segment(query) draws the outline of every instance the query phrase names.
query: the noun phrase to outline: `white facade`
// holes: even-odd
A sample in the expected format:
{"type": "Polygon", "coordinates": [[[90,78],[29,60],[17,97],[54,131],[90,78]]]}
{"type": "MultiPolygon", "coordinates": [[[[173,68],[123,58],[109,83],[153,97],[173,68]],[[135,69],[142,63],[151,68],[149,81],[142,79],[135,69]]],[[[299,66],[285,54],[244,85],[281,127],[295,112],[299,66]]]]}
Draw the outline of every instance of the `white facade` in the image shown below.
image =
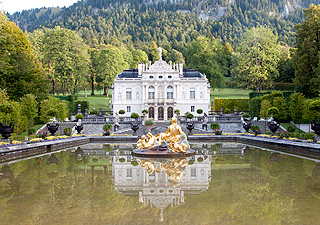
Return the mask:
{"type": "Polygon", "coordinates": [[[129,116],[134,112],[140,115],[144,109],[149,111],[149,118],[156,120],[169,120],[173,115],[174,110],[179,109],[181,114],[189,112],[197,116],[196,109],[202,109],[207,115],[210,108],[210,86],[206,76],[194,70],[188,69],[183,69],[183,63],[171,65],[162,60],[160,55],[160,59],[153,64],[138,64],[138,69],[127,70],[117,75],[113,84],[113,93],[112,97],[113,107],[113,112],[119,112],[119,110],[125,110],[126,113],[122,116],[129,116]]]}

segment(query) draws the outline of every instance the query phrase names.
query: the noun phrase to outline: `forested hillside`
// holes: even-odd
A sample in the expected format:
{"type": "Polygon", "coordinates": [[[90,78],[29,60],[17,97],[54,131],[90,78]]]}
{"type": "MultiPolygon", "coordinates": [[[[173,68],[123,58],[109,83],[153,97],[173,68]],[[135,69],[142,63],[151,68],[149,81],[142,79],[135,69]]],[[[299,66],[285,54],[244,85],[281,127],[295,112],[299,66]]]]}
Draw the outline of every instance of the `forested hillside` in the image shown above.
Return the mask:
{"type": "Polygon", "coordinates": [[[259,25],[265,25],[274,29],[274,33],[279,36],[279,40],[292,46],[295,44],[294,25],[303,21],[303,8],[308,8],[310,3],[318,4],[320,0],[197,0],[147,0],[143,1],[133,0],[89,0],[78,2],[67,8],[43,8],[20,12],[7,16],[21,27],[31,33],[34,29],[42,27],[53,28],[57,26],[77,31],[89,43],[94,37],[101,43],[112,43],[113,36],[123,42],[134,43],[135,47],[140,48],[143,43],[154,41],[159,45],[167,45],[184,53],[184,45],[200,35],[211,35],[216,38],[220,38],[224,41],[228,41],[235,49],[244,30],[259,25]]]}

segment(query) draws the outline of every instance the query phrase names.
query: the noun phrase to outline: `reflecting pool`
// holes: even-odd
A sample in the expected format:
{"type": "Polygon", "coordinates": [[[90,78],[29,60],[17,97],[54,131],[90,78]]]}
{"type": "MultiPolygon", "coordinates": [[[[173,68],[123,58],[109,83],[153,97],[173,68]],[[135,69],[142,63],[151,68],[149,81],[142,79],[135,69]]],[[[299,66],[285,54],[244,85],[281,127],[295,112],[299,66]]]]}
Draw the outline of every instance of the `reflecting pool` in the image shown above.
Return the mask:
{"type": "Polygon", "coordinates": [[[191,147],[197,152],[195,156],[175,159],[156,159],[136,158],[130,155],[136,144],[103,143],[93,143],[67,149],[53,153],[45,153],[27,158],[0,163],[0,224],[194,224],[319,224],[320,218],[320,160],[314,156],[300,156],[240,143],[230,143],[191,143],[191,147]]]}

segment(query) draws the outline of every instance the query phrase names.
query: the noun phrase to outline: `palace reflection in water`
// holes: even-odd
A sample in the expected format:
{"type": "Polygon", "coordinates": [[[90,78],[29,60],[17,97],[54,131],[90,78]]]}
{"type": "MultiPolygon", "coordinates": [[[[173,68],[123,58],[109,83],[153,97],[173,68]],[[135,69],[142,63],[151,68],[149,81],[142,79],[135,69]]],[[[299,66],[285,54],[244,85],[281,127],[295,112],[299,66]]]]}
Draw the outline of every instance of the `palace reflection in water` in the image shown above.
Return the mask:
{"type": "Polygon", "coordinates": [[[55,153],[47,153],[27,159],[0,163],[0,212],[1,224],[163,224],[317,224],[320,219],[320,160],[306,156],[296,156],[274,150],[264,150],[258,147],[235,143],[191,143],[191,147],[197,151],[195,156],[183,159],[155,159],[151,162],[146,159],[133,158],[130,153],[135,144],[109,144],[93,143],[55,153]]]}

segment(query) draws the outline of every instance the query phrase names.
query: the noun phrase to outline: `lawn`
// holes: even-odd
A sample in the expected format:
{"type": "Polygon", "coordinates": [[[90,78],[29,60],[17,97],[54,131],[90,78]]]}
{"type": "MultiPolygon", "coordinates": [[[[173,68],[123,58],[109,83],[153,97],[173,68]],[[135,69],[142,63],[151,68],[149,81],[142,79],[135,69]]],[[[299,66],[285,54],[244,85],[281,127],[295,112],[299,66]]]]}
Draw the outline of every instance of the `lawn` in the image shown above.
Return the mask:
{"type": "Polygon", "coordinates": [[[211,96],[213,96],[215,98],[249,98],[249,93],[253,91],[251,90],[237,89],[225,88],[223,89],[216,89],[213,91],[211,91],[211,96]]]}
{"type": "Polygon", "coordinates": [[[90,110],[92,110],[94,107],[97,110],[101,109],[100,108],[105,111],[106,110],[111,110],[108,107],[109,98],[113,98],[109,95],[108,99],[106,96],[102,95],[93,95],[95,96],[88,95],[88,97],[87,98],[83,97],[78,97],[77,100],[80,101],[88,101],[89,103],[90,110]]]}

